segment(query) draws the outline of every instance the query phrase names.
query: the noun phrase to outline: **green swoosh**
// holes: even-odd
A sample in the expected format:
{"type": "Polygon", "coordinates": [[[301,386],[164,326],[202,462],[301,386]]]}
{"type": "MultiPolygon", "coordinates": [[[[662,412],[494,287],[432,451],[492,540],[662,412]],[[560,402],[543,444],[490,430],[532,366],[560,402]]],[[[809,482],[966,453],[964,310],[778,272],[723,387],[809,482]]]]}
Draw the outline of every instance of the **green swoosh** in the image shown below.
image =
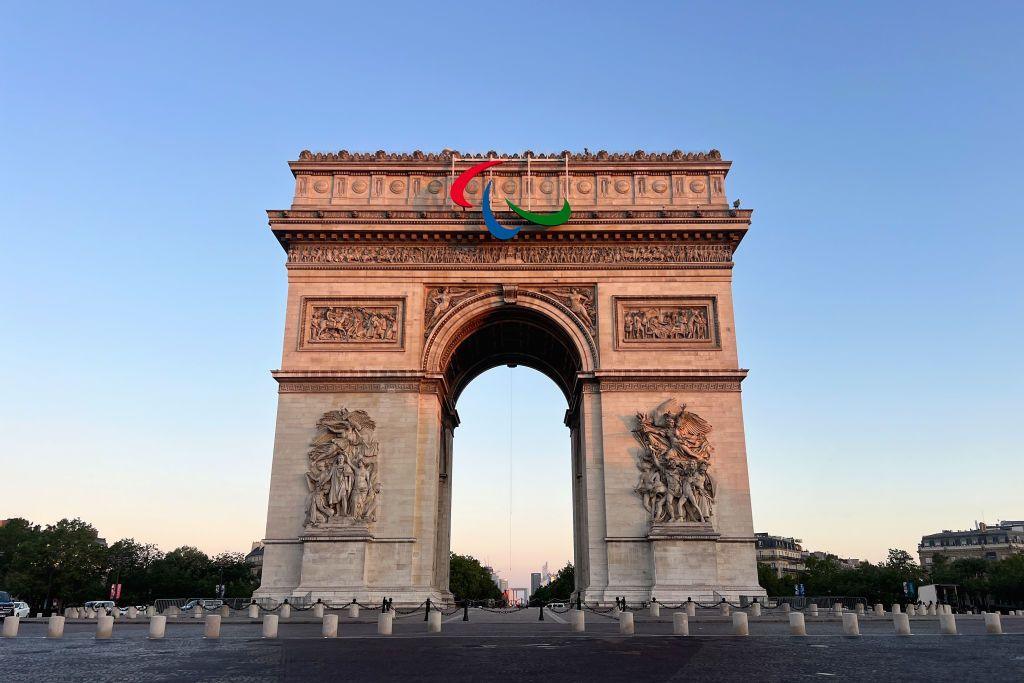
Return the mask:
{"type": "Polygon", "coordinates": [[[506,202],[511,210],[526,220],[539,225],[548,226],[557,226],[565,223],[571,218],[571,207],[567,199],[560,211],[553,213],[535,213],[523,209],[506,199],[506,202]]]}

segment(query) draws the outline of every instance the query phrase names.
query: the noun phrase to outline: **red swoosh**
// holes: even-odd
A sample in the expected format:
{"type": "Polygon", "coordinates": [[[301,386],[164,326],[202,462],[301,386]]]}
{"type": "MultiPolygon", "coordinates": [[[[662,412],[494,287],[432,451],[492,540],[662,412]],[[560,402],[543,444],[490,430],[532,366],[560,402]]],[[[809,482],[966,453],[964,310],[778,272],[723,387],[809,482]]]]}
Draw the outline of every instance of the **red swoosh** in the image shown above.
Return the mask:
{"type": "Polygon", "coordinates": [[[485,162],[472,166],[457,177],[450,188],[450,198],[457,204],[470,209],[472,205],[465,198],[463,193],[466,186],[471,179],[483,171],[493,166],[503,163],[505,159],[498,159],[485,162]]]}

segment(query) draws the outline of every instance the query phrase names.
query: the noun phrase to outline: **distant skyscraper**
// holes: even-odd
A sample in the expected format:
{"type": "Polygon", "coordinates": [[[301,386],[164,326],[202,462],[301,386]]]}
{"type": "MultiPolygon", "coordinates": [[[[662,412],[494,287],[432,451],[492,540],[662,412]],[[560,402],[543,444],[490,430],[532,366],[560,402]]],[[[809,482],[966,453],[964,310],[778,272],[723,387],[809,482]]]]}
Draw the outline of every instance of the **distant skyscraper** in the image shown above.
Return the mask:
{"type": "Polygon", "coordinates": [[[549,569],[548,563],[546,561],[542,568],[541,577],[542,581],[542,585],[548,585],[551,581],[551,575],[549,569]]]}
{"type": "Polygon", "coordinates": [[[530,594],[531,596],[541,587],[542,583],[541,572],[532,572],[531,575],[531,583],[530,594]]]}

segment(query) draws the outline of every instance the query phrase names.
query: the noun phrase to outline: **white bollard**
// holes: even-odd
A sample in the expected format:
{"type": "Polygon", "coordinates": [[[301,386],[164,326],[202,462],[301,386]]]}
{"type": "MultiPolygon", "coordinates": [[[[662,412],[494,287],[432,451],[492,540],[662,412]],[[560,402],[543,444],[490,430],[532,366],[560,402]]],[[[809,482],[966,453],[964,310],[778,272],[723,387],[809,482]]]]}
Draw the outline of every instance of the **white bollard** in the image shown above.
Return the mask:
{"type": "Polygon", "coordinates": [[[874,604],[874,612],[876,616],[884,616],[885,612],[884,607],[881,603],[874,604]]]}
{"type": "Polygon", "coordinates": [[[169,617],[176,617],[180,615],[180,608],[172,605],[164,609],[164,614],[169,617]]]}
{"type": "Polygon", "coordinates": [[[791,612],[789,616],[790,633],[794,636],[806,636],[807,634],[804,614],[797,612],[791,612]]]}
{"type": "Polygon", "coordinates": [[[634,627],[634,616],[632,612],[621,612],[619,616],[619,632],[623,635],[633,635],[635,630],[634,627]]]}
{"type": "Polygon", "coordinates": [[[62,616],[51,616],[48,621],[47,638],[62,638],[64,633],[65,621],[66,618],[62,616]]]}
{"type": "Polygon", "coordinates": [[[912,635],[910,627],[910,622],[908,614],[898,613],[893,613],[893,624],[896,635],[904,636],[908,636],[912,635]]]}
{"type": "Polygon", "coordinates": [[[64,610],[64,617],[66,618],[70,618],[72,613],[72,608],[67,606],[64,610]]]}
{"type": "Polygon", "coordinates": [[[865,613],[865,607],[863,603],[855,603],[854,613],[859,616],[866,614],[865,613]]]}
{"type": "Polygon", "coordinates": [[[731,611],[731,607],[728,603],[722,602],[719,606],[721,616],[729,616],[731,611]]]}
{"type": "Polygon", "coordinates": [[[204,611],[202,607],[197,605],[192,611],[192,617],[196,619],[201,619],[204,615],[204,611]]]}
{"type": "Polygon", "coordinates": [[[689,636],[689,628],[688,615],[685,613],[677,612],[673,614],[673,634],[679,636],[689,636]]]}
{"type": "Polygon", "coordinates": [[[914,604],[908,603],[906,609],[906,613],[908,617],[916,616],[916,607],[914,604]]]}
{"type": "Polygon", "coordinates": [[[76,619],[80,618],[81,612],[77,607],[75,608],[71,608],[69,616],[69,618],[76,619]]]}
{"type": "Polygon", "coordinates": [[[759,602],[755,602],[750,605],[750,613],[749,611],[750,616],[760,617],[762,613],[762,607],[759,602]]]}
{"type": "Polygon", "coordinates": [[[112,635],[114,618],[110,616],[101,616],[97,618],[97,622],[95,636],[96,639],[110,639],[112,635]]]}
{"type": "Polygon", "coordinates": [[[651,617],[660,617],[660,607],[659,603],[652,601],[649,608],[649,613],[651,617]]]}
{"type": "Polygon", "coordinates": [[[278,614],[281,619],[286,619],[290,618],[291,614],[291,604],[285,603],[279,607],[278,614]]]}
{"type": "Polygon", "coordinates": [[[204,632],[204,638],[213,639],[219,639],[222,617],[223,616],[211,614],[205,617],[204,632]]]}
{"type": "Polygon", "coordinates": [[[7,616],[3,622],[3,638],[13,638],[17,637],[20,622],[20,618],[16,616],[7,616]]]}
{"type": "Polygon", "coordinates": [[[138,615],[138,611],[136,607],[132,606],[129,606],[126,615],[128,619],[136,619],[138,615]]]}
{"type": "Polygon", "coordinates": [[[379,635],[391,635],[393,626],[393,612],[386,612],[382,611],[378,617],[378,628],[377,630],[379,635]]]}
{"type": "Polygon", "coordinates": [[[322,637],[327,638],[336,638],[338,635],[338,615],[333,614],[329,615],[323,616],[322,629],[322,637]]]}
{"type": "Polygon", "coordinates": [[[791,604],[787,602],[786,603],[782,603],[782,609],[783,613],[789,614],[791,612],[792,608],[791,604]]]}
{"type": "Polygon", "coordinates": [[[259,617],[259,608],[257,604],[253,603],[248,606],[248,618],[254,619],[259,617]]]}
{"type": "Polygon", "coordinates": [[[858,617],[855,613],[847,613],[842,615],[843,621],[843,630],[845,635],[850,636],[860,636],[858,617]]]}
{"type": "Polygon", "coordinates": [[[833,607],[833,612],[838,616],[842,616],[844,612],[843,611],[843,607],[842,603],[836,603],[833,607]]]}
{"type": "Polygon", "coordinates": [[[359,607],[356,603],[351,603],[348,608],[348,616],[351,618],[358,618],[359,614],[359,607]]]}
{"type": "Polygon", "coordinates": [[[898,603],[893,603],[891,606],[891,610],[893,614],[898,614],[902,612],[902,606],[898,603]]]}
{"type": "Polygon", "coordinates": [[[941,614],[939,617],[940,633],[944,635],[957,635],[957,630],[955,616],[951,614],[941,614]]]}
{"type": "Polygon", "coordinates": [[[324,604],[319,602],[314,605],[312,611],[314,617],[319,618],[324,618],[324,604]]]}
{"type": "Polygon", "coordinates": [[[732,615],[732,631],[734,636],[749,636],[748,618],[746,612],[738,611],[732,615]]]}
{"type": "Polygon", "coordinates": [[[145,613],[147,617],[151,618],[157,615],[156,607],[150,604],[146,609],[145,613]]]}
{"type": "Polygon", "coordinates": [[[818,617],[818,606],[815,604],[810,604],[807,609],[809,616],[818,617]]]}
{"type": "MultiPolygon", "coordinates": [[[[428,633],[440,633],[442,629],[442,616],[441,612],[432,610],[428,615],[427,626],[428,633]]],[[[575,619],[573,622],[575,628],[575,619]]],[[[582,615],[582,612],[578,613],[582,615]]]]}
{"type": "Polygon", "coordinates": [[[927,615],[931,616],[935,616],[937,613],[936,606],[933,604],[929,604],[927,608],[927,615]]]}
{"type": "Polygon", "coordinates": [[[581,610],[573,610],[570,614],[570,623],[572,632],[585,632],[585,613],[581,610]]]}
{"type": "Polygon", "coordinates": [[[943,606],[944,608],[944,613],[948,615],[952,615],[953,614],[952,607],[951,605],[947,604],[943,606]]]}
{"type": "Polygon", "coordinates": [[[222,605],[219,609],[219,614],[222,618],[226,618],[230,617],[230,607],[227,605],[222,605]]]}
{"type": "Polygon", "coordinates": [[[987,634],[996,635],[1000,635],[1003,633],[1001,625],[1001,617],[999,613],[990,613],[986,612],[984,615],[984,620],[987,634]]]}
{"type": "Polygon", "coordinates": [[[278,631],[279,619],[278,615],[274,615],[268,614],[263,617],[262,628],[262,637],[266,639],[274,639],[278,637],[278,631]]]}
{"type": "Polygon", "coordinates": [[[158,615],[150,617],[149,628],[149,632],[148,637],[151,639],[160,639],[164,638],[167,620],[167,616],[163,615],[158,615]]]}
{"type": "Polygon", "coordinates": [[[686,615],[689,617],[696,617],[696,603],[689,601],[686,604],[686,615]]]}

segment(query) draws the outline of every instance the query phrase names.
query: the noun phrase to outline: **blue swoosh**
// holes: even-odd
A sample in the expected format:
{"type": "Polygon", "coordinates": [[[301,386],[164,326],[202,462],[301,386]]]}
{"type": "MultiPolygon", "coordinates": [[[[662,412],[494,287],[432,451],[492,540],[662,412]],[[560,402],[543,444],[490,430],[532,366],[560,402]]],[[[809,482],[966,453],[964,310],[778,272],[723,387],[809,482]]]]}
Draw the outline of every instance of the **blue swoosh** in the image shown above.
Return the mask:
{"type": "Polygon", "coordinates": [[[483,195],[481,208],[485,224],[492,235],[499,239],[504,240],[512,238],[519,232],[520,228],[508,229],[501,225],[496,219],[490,205],[490,198],[492,182],[488,181],[485,187],[483,195]]]}

